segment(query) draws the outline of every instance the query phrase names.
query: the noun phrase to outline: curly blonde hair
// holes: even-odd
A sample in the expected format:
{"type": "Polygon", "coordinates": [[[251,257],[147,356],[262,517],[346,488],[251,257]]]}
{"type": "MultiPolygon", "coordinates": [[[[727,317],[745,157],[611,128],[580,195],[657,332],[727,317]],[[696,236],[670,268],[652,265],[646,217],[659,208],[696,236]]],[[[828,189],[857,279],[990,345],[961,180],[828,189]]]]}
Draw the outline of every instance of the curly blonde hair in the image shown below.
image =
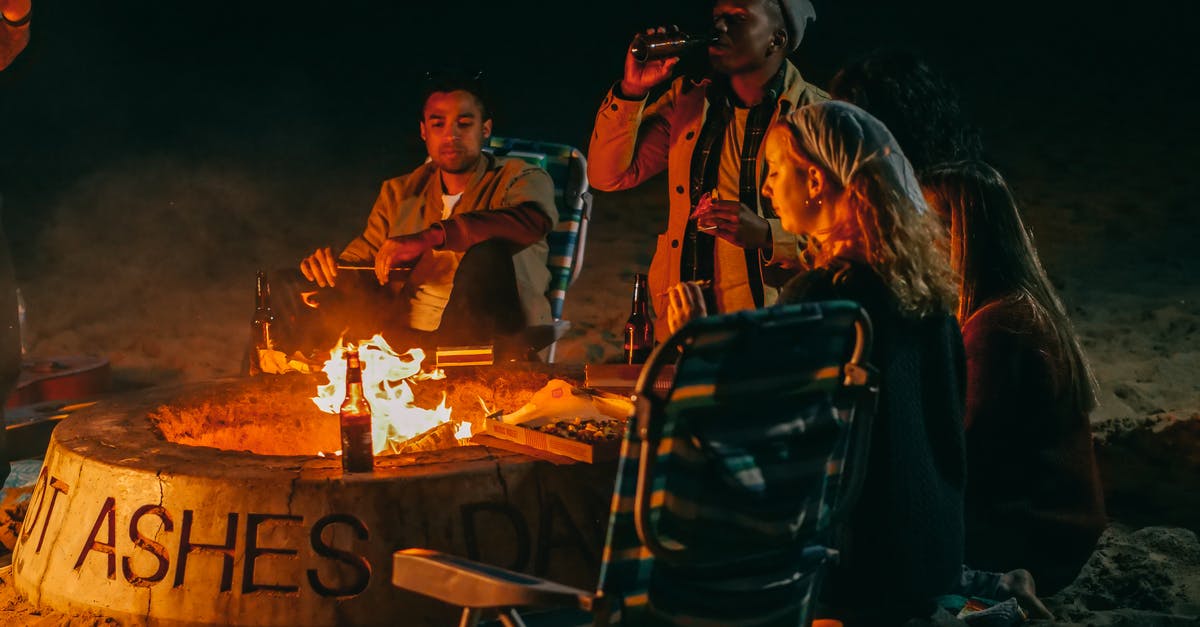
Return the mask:
{"type": "Polygon", "coordinates": [[[949,263],[947,239],[944,228],[920,198],[905,193],[890,182],[896,179],[884,171],[891,164],[881,160],[866,160],[844,184],[828,164],[802,147],[798,127],[782,119],[777,125],[786,129],[787,144],[792,155],[827,171],[826,179],[840,187],[845,209],[836,212],[833,226],[821,234],[822,243],[818,245],[815,238],[808,238],[808,255],[815,268],[827,267],[838,257],[853,256],[870,266],[883,280],[896,300],[901,314],[910,318],[921,318],[934,313],[953,313],[957,304],[956,282],[949,263]]]}
{"type": "Polygon", "coordinates": [[[839,242],[863,255],[864,261],[882,277],[897,300],[902,314],[919,318],[935,312],[953,312],[957,304],[956,282],[946,253],[948,247],[944,230],[931,212],[906,205],[912,204],[904,195],[880,185],[880,179],[869,174],[872,166],[868,164],[854,176],[845,190],[848,206],[852,209],[844,219],[839,219],[826,239],[827,244],[839,242]]]}

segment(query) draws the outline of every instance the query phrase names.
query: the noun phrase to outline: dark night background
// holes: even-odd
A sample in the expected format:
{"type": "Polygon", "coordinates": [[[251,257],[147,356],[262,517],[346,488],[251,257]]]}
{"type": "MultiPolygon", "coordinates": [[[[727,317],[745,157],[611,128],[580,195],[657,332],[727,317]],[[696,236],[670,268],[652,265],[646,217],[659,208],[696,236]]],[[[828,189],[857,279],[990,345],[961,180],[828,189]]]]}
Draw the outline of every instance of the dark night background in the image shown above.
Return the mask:
{"type": "MultiPolygon", "coordinates": [[[[708,4],[699,0],[487,2],[252,2],[231,4],[135,1],[104,3],[35,0],[32,43],[0,79],[0,191],[5,197],[4,220],[36,335],[61,338],[46,349],[138,352],[138,347],[111,347],[99,318],[132,320],[119,301],[136,301],[144,311],[164,292],[191,293],[208,304],[177,304],[168,312],[139,311],[150,322],[179,315],[242,320],[255,267],[289,266],[318,245],[343,243],[359,230],[382,180],[408,171],[423,157],[415,123],[423,74],[444,67],[482,69],[493,90],[497,134],[540,138],[585,147],[596,106],[621,71],[624,49],[634,31],[672,22],[697,31],[708,23],[708,4]],[[237,285],[245,295],[234,309],[211,303],[237,285]],[[78,289],[80,294],[60,298],[54,290],[78,289]]],[[[1096,3],[869,2],[817,0],[818,18],[794,59],[808,80],[824,86],[840,62],[877,46],[905,47],[919,52],[961,90],[970,115],[983,130],[988,157],[1015,182],[1057,282],[1075,305],[1120,289],[1149,271],[1184,285],[1197,273],[1196,118],[1186,94],[1195,80],[1195,4],[1163,1],[1107,7],[1096,3]],[[1150,267],[1119,262],[1134,257],[1151,259],[1150,267]],[[1088,277],[1081,293],[1067,275],[1088,277]],[[1117,207],[1096,218],[1097,201],[1117,207]]],[[[624,300],[626,274],[647,260],[664,215],[661,185],[650,183],[637,192],[598,194],[592,255],[629,253],[626,267],[576,292],[567,307],[598,303],[589,295],[615,291],[624,300]]],[[[151,325],[150,334],[179,335],[187,326],[151,325]]]]}
{"type": "MultiPolygon", "coordinates": [[[[408,170],[416,152],[415,99],[423,71],[448,66],[484,69],[497,99],[497,133],[545,138],[584,146],[596,104],[620,71],[624,47],[635,30],[660,23],[705,24],[708,5],[694,0],[579,2],[251,2],[228,5],[188,2],[52,2],[36,1],[32,46],[0,80],[0,109],[4,130],[0,153],[0,186],[8,198],[7,221],[20,252],[53,217],[53,195],[84,175],[124,158],[154,154],[247,168],[250,174],[293,176],[295,186],[327,185],[330,169],[358,183],[344,190],[348,209],[368,204],[380,179],[408,170]]],[[[1106,8],[1101,3],[818,2],[818,17],[795,60],[808,79],[822,86],[846,57],[878,45],[909,47],[922,53],[960,87],[991,148],[1010,148],[1010,128],[1031,124],[1084,141],[1089,151],[1112,152],[1109,131],[1147,123],[1146,133],[1164,133],[1163,142],[1195,140],[1195,122],[1163,125],[1164,118],[1189,113],[1180,96],[1194,80],[1194,3],[1157,1],[1106,8]]]]}

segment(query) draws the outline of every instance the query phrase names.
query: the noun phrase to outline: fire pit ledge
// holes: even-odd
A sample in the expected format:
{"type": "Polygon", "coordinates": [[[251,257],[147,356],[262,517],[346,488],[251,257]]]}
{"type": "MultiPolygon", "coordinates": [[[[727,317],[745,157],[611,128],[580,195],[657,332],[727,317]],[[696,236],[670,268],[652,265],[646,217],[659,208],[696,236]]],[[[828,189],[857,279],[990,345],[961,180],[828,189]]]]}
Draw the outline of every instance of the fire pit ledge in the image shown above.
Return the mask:
{"type": "Polygon", "coordinates": [[[256,386],[265,386],[266,397],[306,389],[312,377],[276,381],[230,379],[151,390],[112,399],[66,418],[55,431],[14,552],[14,585],[32,603],[65,611],[91,611],[125,620],[166,624],[321,625],[343,624],[393,624],[399,615],[409,624],[445,624],[453,619],[452,609],[413,595],[398,592],[390,587],[390,552],[410,546],[430,547],[588,587],[594,586],[616,464],[552,464],[509,451],[482,446],[469,446],[379,459],[374,473],[343,475],[338,459],[304,455],[267,455],[169,441],[151,416],[163,409],[253,394],[256,386]]]}

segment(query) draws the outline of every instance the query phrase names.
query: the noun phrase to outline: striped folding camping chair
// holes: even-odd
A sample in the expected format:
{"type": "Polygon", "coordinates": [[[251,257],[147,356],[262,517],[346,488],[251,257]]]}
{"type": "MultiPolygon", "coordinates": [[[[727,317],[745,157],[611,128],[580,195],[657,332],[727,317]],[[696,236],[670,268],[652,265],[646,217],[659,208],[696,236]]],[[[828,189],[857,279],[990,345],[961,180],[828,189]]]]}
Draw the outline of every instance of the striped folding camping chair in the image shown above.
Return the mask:
{"type": "Polygon", "coordinates": [[[586,610],[596,624],[808,625],[826,567],[836,559],[835,530],[846,517],[860,489],[877,389],[873,368],[866,361],[872,339],[869,319],[858,305],[844,300],[784,306],[695,320],[658,347],[639,376],[636,409],[622,449],[597,592],[589,592],[419,549],[394,554],[393,584],[464,607],[464,625],[488,611],[497,611],[507,625],[520,621],[514,610],[523,606],[586,610]],[[670,386],[655,386],[669,364],[677,365],[670,386]]]}
{"type": "Polygon", "coordinates": [[[663,346],[640,375],[635,429],[630,430],[619,475],[601,585],[615,614],[631,624],[807,625],[826,565],[837,558],[832,532],[854,501],[860,487],[876,394],[874,370],[866,363],[871,337],[869,318],[856,304],[843,301],[786,306],[695,320],[663,346]],[[651,386],[669,353],[682,348],[671,391],[657,394],[651,386]]]}
{"type": "MultiPolygon", "coordinates": [[[[581,272],[585,251],[588,222],[591,216],[592,197],[590,193],[586,173],[586,158],[580,150],[564,144],[492,136],[485,149],[498,156],[522,159],[547,170],[555,184],[555,198],[559,219],[554,231],[548,235],[549,253],[548,264],[551,280],[547,293],[554,322],[552,342],[561,337],[569,327],[569,322],[562,319],[567,290],[581,272]]],[[[554,342],[550,344],[545,356],[548,363],[554,360],[554,342]]]]}

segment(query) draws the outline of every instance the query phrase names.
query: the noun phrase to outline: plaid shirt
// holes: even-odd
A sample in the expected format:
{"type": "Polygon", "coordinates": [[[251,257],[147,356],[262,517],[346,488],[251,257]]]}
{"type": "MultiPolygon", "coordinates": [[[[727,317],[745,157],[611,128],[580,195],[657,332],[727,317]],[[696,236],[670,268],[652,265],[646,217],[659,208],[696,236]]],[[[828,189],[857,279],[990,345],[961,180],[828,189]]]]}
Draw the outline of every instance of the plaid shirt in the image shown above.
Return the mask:
{"type": "MultiPolygon", "coordinates": [[[[705,191],[714,189],[718,183],[720,155],[724,147],[725,130],[733,117],[735,96],[724,79],[708,90],[709,110],[692,158],[690,194],[691,204],[695,206],[705,191]]],[[[769,199],[758,196],[761,188],[757,179],[757,156],[767,130],[773,119],[778,99],[783,88],[786,65],[781,65],[778,71],[765,87],[762,100],[749,111],[740,155],[739,182],[739,201],[750,207],[761,207],[761,215],[766,218],[776,217],[769,199]]],[[[697,231],[696,219],[688,222],[682,260],[681,280],[713,280],[714,274],[715,236],[697,231]]],[[[756,306],[761,308],[764,304],[762,272],[765,268],[756,249],[749,248],[745,252],[750,288],[756,306]]],[[[783,101],[779,115],[786,115],[789,102],[783,101]]],[[[710,311],[717,311],[715,302],[707,302],[710,311]]],[[[712,300],[711,292],[706,291],[706,299],[712,300]]]]}

